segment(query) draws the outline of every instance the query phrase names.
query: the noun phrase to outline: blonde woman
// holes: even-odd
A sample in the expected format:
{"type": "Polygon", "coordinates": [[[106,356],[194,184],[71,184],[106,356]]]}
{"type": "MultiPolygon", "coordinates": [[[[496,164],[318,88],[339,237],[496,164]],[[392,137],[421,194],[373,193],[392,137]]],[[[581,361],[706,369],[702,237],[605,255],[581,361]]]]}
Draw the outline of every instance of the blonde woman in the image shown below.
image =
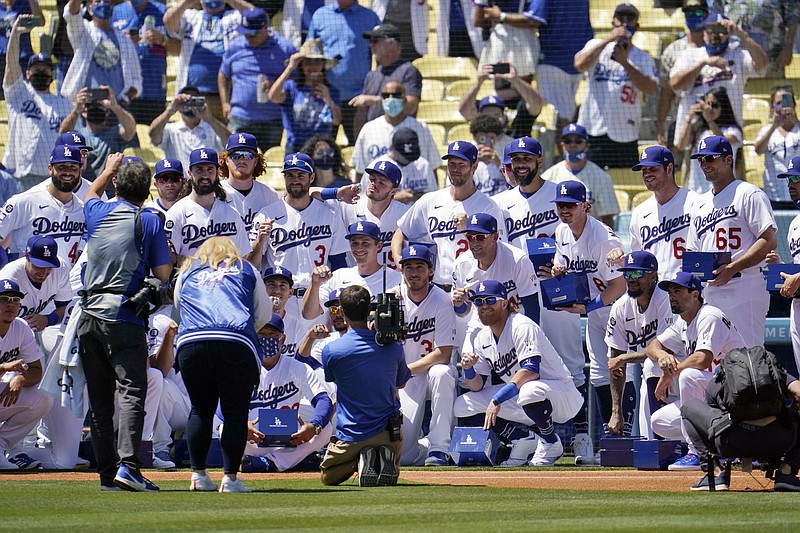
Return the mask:
{"type": "Polygon", "coordinates": [[[190,491],[212,491],[218,488],[206,472],[206,460],[212,436],[213,418],[219,404],[225,423],[225,431],[221,438],[224,472],[219,492],[251,492],[237,476],[247,437],[247,419],[252,391],[259,379],[259,358],[257,354],[257,332],[272,316],[272,305],[258,270],[240,256],[235,244],[228,237],[211,237],[200,246],[194,259],[186,262],[180,270],[175,289],[175,311],[179,326],[177,341],[177,357],[183,378],[192,406],[187,425],[187,440],[193,473],[190,491]]]}

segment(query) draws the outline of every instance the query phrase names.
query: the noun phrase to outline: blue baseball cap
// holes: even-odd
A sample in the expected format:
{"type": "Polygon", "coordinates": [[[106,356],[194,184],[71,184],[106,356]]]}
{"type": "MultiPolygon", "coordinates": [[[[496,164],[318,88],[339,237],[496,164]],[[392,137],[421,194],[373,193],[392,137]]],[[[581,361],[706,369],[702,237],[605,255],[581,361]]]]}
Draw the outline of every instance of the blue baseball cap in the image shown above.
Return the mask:
{"type": "Polygon", "coordinates": [[[394,188],[399,186],[402,178],[402,173],[399,167],[390,161],[382,160],[374,160],[364,171],[369,174],[376,173],[385,177],[393,184],[394,188]]]}
{"type": "Polygon", "coordinates": [[[701,280],[693,274],[686,272],[677,272],[672,280],[665,280],[658,283],[658,287],[665,291],[669,291],[670,285],[674,284],[685,287],[692,291],[698,291],[702,293],[703,288],[701,280]]]}
{"type": "Polygon", "coordinates": [[[490,95],[492,96],[487,96],[481,99],[478,104],[478,110],[481,111],[485,108],[490,106],[494,106],[503,109],[506,107],[505,101],[501,97],[494,95],[490,95]]]}
{"type": "Polygon", "coordinates": [[[144,160],[141,157],[137,156],[132,156],[128,155],[130,156],[124,156],[121,161],[120,165],[133,162],[142,162],[143,164],[144,160]]]}
{"type": "Polygon", "coordinates": [[[787,171],[783,173],[780,173],[776,176],[779,178],[787,178],[791,176],[800,176],[800,155],[792,158],[789,162],[787,166],[787,171]]]}
{"type": "Polygon", "coordinates": [[[478,152],[476,147],[471,143],[467,141],[454,141],[448,145],[447,154],[441,157],[442,161],[454,157],[474,163],[477,161],[477,156],[478,152]]]}
{"type": "Polygon", "coordinates": [[[403,248],[402,252],[402,256],[399,262],[401,265],[406,261],[415,259],[424,261],[433,267],[434,263],[434,259],[431,250],[427,246],[416,244],[403,248]]]}
{"type": "Polygon", "coordinates": [[[241,23],[237,28],[237,32],[245,36],[253,35],[268,25],[268,19],[266,11],[257,7],[242,11],[241,19],[241,23]]]}
{"type": "Polygon", "coordinates": [[[353,237],[360,235],[369,237],[376,241],[382,242],[382,240],[379,227],[375,223],[367,221],[358,221],[348,226],[348,233],[345,238],[349,240],[353,237]]]}
{"type": "Polygon", "coordinates": [[[532,137],[526,136],[515,139],[511,144],[512,148],[508,150],[509,155],[516,153],[525,153],[533,155],[537,157],[542,157],[542,147],[538,140],[532,137]]]}
{"type": "Polygon", "coordinates": [[[270,267],[265,269],[263,275],[263,280],[265,281],[270,278],[277,277],[284,278],[289,284],[291,288],[294,284],[293,277],[293,273],[288,269],[277,266],[275,267],[270,267]]]}
{"type": "Polygon", "coordinates": [[[719,24],[725,20],[729,20],[729,18],[722,14],[718,13],[712,13],[705,18],[702,23],[703,27],[704,27],[710,24],[719,24]]]}
{"type": "Polygon", "coordinates": [[[159,161],[156,163],[155,168],[154,179],[163,174],[172,173],[176,173],[182,176],[184,175],[184,172],[182,164],[180,160],[167,158],[159,161]]]}
{"type": "Polygon", "coordinates": [[[699,150],[696,152],[691,154],[690,159],[695,159],[707,155],[720,155],[724,156],[729,155],[733,155],[733,151],[730,143],[724,136],[710,136],[700,140],[699,150]]]}
{"type": "Polygon", "coordinates": [[[82,161],[82,155],[81,157],[80,147],[71,144],[55,146],[51,152],[50,163],[51,165],[61,163],[74,163],[80,165],[82,161]]]}
{"type": "Polygon", "coordinates": [[[575,123],[571,123],[566,126],[562,129],[561,135],[562,139],[568,135],[578,135],[584,139],[588,139],[589,137],[588,133],[585,127],[582,126],[575,123]]]}
{"type": "Polygon", "coordinates": [[[61,265],[58,256],[58,247],[55,239],[49,236],[39,235],[34,235],[28,239],[25,252],[28,260],[35,266],[39,268],[57,268],[61,265]]]}
{"type": "Polygon", "coordinates": [[[53,68],[53,63],[50,54],[44,53],[38,53],[30,56],[28,60],[27,65],[29,71],[33,65],[37,63],[44,63],[53,68]]]}
{"type": "Polygon", "coordinates": [[[82,134],[74,131],[71,131],[60,134],[56,139],[55,146],[64,145],[73,145],[77,146],[82,150],[92,151],[93,149],[91,146],[87,145],[85,138],[82,134]]]}
{"type": "Polygon", "coordinates": [[[191,151],[189,159],[189,168],[190,168],[197,164],[206,163],[210,163],[219,166],[217,152],[210,148],[201,148],[191,151]]]}
{"type": "Polygon", "coordinates": [[[340,299],[340,295],[342,288],[338,288],[330,291],[327,299],[324,304],[325,307],[330,307],[337,304],[340,299]]]}
{"type": "Polygon", "coordinates": [[[273,313],[271,318],[264,326],[270,326],[276,329],[282,333],[284,332],[284,322],[282,318],[277,314],[273,313]]]}
{"type": "Polygon", "coordinates": [[[234,133],[228,137],[225,150],[229,151],[240,148],[245,148],[257,153],[258,149],[258,145],[256,137],[249,133],[234,133]]]}
{"type": "Polygon", "coordinates": [[[555,199],[549,203],[582,203],[586,201],[586,188],[580,181],[569,180],[557,184],[558,191],[555,199]]]}
{"type": "Polygon", "coordinates": [[[630,169],[633,171],[640,171],[645,167],[652,167],[665,166],[670,163],[674,164],[674,157],[671,151],[663,146],[655,145],[646,148],[642,151],[639,162],[630,169]]]}
{"type": "Polygon", "coordinates": [[[476,288],[474,293],[470,295],[470,300],[473,300],[478,297],[489,296],[493,296],[504,299],[507,299],[507,289],[500,281],[494,280],[486,280],[481,282],[480,282],[476,288]]]}
{"type": "Polygon", "coordinates": [[[505,165],[511,165],[512,161],[511,160],[511,152],[513,149],[513,142],[508,144],[504,148],[502,164],[505,165]]]}
{"type": "Polygon", "coordinates": [[[16,296],[22,298],[25,296],[25,293],[21,292],[19,285],[14,280],[8,279],[2,279],[0,282],[0,294],[5,295],[9,295],[16,296]]]}
{"type": "Polygon", "coordinates": [[[625,258],[623,266],[617,269],[621,271],[630,270],[635,270],[658,271],[658,263],[656,258],[652,253],[645,251],[634,251],[627,255],[625,258]]]}
{"type": "Polygon", "coordinates": [[[465,232],[469,232],[485,234],[492,234],[497,232],[497,220],[492,215],[485,213],[477,213],[469,216],[465,232]]]}
{"type": "Polygon", "coordinates": [[[616,6],[614,13],[615,19],[619,15],[632,15],[638,18],[639,16],[639,11],[633,4],[625,2],[627,3],[621,3],[616,6]]]}
{"type": "Polygon", "coordinates": [[[285,172],[289,170],[299,170],[310,174],[314,172],[314,167],[312,159],[309,155],[302,153],[292,153],[285,156],[282,172],[285,172]]]}

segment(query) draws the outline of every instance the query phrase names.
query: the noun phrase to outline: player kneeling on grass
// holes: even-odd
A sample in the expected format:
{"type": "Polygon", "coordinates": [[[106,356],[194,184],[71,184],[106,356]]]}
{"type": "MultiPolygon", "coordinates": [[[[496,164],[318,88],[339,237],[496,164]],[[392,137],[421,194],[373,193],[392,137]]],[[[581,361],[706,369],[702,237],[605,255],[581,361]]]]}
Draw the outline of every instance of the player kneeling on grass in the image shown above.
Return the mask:
{"type": "Polygon", "coordinates": [[[461,363],[466,384],[471,391],[456,399],[455,415],[460,418],[470,417],[485,411],[483,426],[499,433],[501,437],[512,442],[511,455],[502,466],[551,466],[564,454],[563,445],[554,430],[554,422],[563,423],[573,418],[583,404],[583,398],[574,385],[570,373],[555,350],[538,325],[524,315],[518,313],[514,304],[507,300],[507,291],[501,283],[495,280],[486,280],[477,287],[471,301],[478,309],[479,318],[484,326],[477,335],[473,347],[475,353],[464,353],[461,363]],[[492,371],[507,384],[487,386],[486,382],[492,371]]]}

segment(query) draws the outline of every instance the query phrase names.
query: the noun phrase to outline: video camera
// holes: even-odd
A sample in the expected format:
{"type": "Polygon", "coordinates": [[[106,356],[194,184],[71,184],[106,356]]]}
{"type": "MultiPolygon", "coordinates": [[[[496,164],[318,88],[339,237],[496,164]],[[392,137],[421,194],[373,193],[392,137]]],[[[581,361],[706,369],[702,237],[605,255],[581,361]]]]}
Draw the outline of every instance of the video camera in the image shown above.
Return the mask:
{"type": "Polygon", "coordinates": [[[404,308],[396,294],[387,292],[386,281],[387,257],[387,253],[383,252],[383,292],[377,295],[374,316],[374,326],[376,331],[375,338],[377,344],[381,346],[387,345],[393,342],[401,342],[405,340],[406,336],[406,327],[404,313],[404,308]]]}
{"type": "Polygon", "coordinates": [[[140,288],[128,301],[132,303],[136,308],[135,313],[142,318],[147,318],[151,312],[162,305],[166,299],[167,288],[158,278],[152,277],[145,277],[140,288]],[[154,306],[152,311],[150,307],[151,303],[154,306]]]}

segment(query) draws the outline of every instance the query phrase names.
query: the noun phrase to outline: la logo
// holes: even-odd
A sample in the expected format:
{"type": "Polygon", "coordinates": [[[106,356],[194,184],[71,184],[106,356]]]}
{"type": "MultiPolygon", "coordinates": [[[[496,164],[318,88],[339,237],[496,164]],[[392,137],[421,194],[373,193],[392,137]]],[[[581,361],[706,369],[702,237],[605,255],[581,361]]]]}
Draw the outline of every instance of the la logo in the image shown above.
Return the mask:
{"type": "Polygon", "coordinates": [[[44,246],[43,251],[43,256],[46,257],[50,257],[51,255],[51,253],[48,246],[44,246]]]}
{"type": "Polygon", "coordinates": [[[699,146],[701,150],[706,148],[706,143],[704,138],[703,140],[701,140],[700,146],[699,146]]]}
{"type": "Polygon", "coordinates": [[[631,255],[629,255],[628,258],[628,264],[633,264],[634,262],[634,257],[631,255]]]}
{"type": "Polygon", "coordinates": [[[203,159],[208,159],[208,153],[203,150],[201,150],[200,153],[200,158],[203,159]]]}
{"type": "Polygon", "coordinates": [[[362,231],[364,230],[363,225],[360,221],[359,223],[358,221],[356,230],[358,231],[362,231]]]}
{"type": "Polygon", "coordinates": [[[521,137],[518,141],[518,147],[522,148],[526,147],[526,146],[523,139],[521,137]]]}
{"type": "Polygon", "coordinates": [[[485,287],[483,283],[482,283],[479,285],[478,292],[482,292],[485,291],[485,287]]]}
{"type": "Polygon", "coordinates": [[[410,256],[414,256],[417,255],[415,247],[411,246],[409,249],[409,254],[410,256]]]}
{"type": "Polygon", "coordinates": [[[641,160],[645,160],[647,157],[647,155],[646,150],[642,152],[641,156],[641,160]]]}
{"type": "Polygon", "coordinates": [[[472,217],[471,224],[478,224],[478,221],[477,216],[473,215],[475,216],[472,217]]]}
{"type": "Polygon", "coordinates": [[[460,149],[458,142],[457,140],[456,142],[454,142],[452,147],[453,151],[459,151],[460,149]]]}
{"type": "Polygon", "coordinates": [[[163,166],[166,168],[171,168],[171,162],[170,164],[169,160],[165,159],[163,162],[163,166]]]}
{"type": "Polygon", "coordinates": [[[568,192],[566,186],[562,184],[561,190],[561,194],[565,195],[569,193],[568,192]]]}
{"type": "Polygon", "coordinates": [[[793,158],[792,161],[791,159],[787,168],[787,170],[790,170],[794,168],[793,165],[793,158]]]}
{"type": "Polygon", "coordinates": [[[66,146],[64,148],[64,156],[69,157],[73,156],[72,155],[72,153],[70,149],[66,146]]]}
{"type": "Polygon", "coordinates": [[[240,134],[238,138],[238,142],[241,144],[246,144],[246,141],[243,135],[240,134]]]}
{"type": "Polygon", "coordinates": [[[569,129],[569,131],[576,131],[577,129],[575,125],[576,124],[570,124],[569,129]]]}
{"type": "Polygon", "coordinates": [[[381,170],[385,170],[386,166],[385,161],[383,162],[381,162],[379,169],[381,170]]]}
{"type": "Polygon", "coordinates": [[[81,143],[81,139],[80,138],[77,134],[73,134],[73,140],[75,144],[79,144],[81,143]]]}

